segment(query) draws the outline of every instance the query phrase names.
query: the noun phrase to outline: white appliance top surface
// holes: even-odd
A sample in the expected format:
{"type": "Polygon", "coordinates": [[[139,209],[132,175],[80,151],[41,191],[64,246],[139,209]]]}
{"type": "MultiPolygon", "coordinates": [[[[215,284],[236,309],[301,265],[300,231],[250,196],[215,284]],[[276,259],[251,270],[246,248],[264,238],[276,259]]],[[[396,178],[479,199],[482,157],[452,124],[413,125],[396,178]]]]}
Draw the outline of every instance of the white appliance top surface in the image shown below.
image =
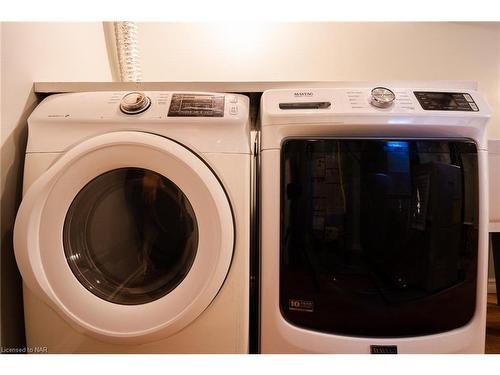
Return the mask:
{"type": "Polygon", "coordinates": [[[132,130],[150,132],[172,138],[200,152],[250,153],[249,128],[249,98],[243,95],[235,94],[200,92],[177,92],[156,91],[144,92],[151,101],[150,107],[140,114],[125,114],[120,109],[120,102],[128,91],[110,91],[108,92],[88,92],[57,94],[46,97],[35,109],[28,120],[29,134],[27,152],[61,152],[71,145],[84,139],[99,134],[123,130],[132,130]],[[204,110],[189,104],[183,104],[183,96],[188,97],[205,98],[215,97],[218,104],[211,109],[204,110]],[[190,108],[197,114],[189,115],[190,108]],[[179,103],[184,110],[179,111],[179,103]]]}
{"type": "MultiPolygon", "coordinates": [[[[107,91],[131,91],[135,90],[148,91],[207,91],[248,93],[253,92],[262,92],[272,89],[280,89],[289,88],[294,89],[298,87],[335,88],[372,87],[378,86],[380,82],[352,81],[266,81],[262,82],[256,81],[233,82],[223,81],[217,81],[209,82],[205,81],[191,82],[187,81],[165,82],[143,82],[34,82],[34,92],[39,93],[84,92],[107,91]]],[[[384,86],[396,88],[404,87],[421,88],[464,88],[472,90],[477,90],[477,82],[473,81],[445,80],[437,80],[423,81],[425,80],[411,81],[406,80],[404,81],[384,81],[384,86]]]]}

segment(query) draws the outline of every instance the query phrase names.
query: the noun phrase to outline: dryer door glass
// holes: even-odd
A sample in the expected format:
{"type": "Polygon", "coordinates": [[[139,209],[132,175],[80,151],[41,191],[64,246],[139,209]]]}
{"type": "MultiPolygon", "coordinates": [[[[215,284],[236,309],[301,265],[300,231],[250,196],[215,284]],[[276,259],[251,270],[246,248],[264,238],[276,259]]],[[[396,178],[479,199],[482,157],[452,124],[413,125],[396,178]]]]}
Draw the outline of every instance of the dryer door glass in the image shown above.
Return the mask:
{"type": "Polygon", "coordinates": [[[189,271],[196,255],[198,244],[198,229],[195,214],[188,199],[174,183],[165,177],[155,172],[139,168],[122,168],[107,172],[90,181],[78,194],[72,203],[66,216],[63,233],[64,249],[69,266],[81,284],[92,293],[107,301],[120,304],[141,304],[153,301],[169,293],[182,281],[189,271]]]}
{"type": "Polygon", "coordinates": [[[432,334],[460,327],[468,323],[475,312],[478,239],[478,170],[476,145],[471,141],[445,140],[290,139],[282,147],[281,172],[280,303],[282,315],[292,324],[309,329],[345,335],[380,337],[399,337],[432,334]]]}

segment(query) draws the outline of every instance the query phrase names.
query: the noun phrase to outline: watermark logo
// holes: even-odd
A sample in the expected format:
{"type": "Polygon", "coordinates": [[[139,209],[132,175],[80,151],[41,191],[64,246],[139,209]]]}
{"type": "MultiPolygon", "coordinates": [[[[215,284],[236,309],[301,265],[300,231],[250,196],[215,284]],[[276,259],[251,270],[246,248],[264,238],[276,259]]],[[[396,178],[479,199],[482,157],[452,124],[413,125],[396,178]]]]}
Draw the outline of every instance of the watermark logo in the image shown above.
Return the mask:
{"type": "Polygon", "coordinates": [[[0,347],[0,354],[44,354],[48,353],[48,348],[44,346],[35,346],[33,347],[0,347]]]}

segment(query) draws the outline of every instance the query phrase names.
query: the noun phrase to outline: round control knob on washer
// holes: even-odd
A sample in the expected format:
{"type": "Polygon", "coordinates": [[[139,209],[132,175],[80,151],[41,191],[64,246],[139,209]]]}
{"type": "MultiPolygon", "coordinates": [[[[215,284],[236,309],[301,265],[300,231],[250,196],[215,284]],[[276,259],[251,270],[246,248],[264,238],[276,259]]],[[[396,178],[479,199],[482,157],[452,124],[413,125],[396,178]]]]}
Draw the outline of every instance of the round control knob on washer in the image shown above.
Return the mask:
{"type": "Polygon", "coordinates": [[[371,90],[371,98],[370,103],[374,106],[380,108],[387,108],[391,106],[395,100],[395,96],[394,92],[387,88],[383,87],[377,87],[371,90]]]}
{"type": "Polygon", "coordinates": [[[143,112],[149,108],[151,104],[151,100],[144,93],[140,92],[130,92],[121,98],[120,107],[121,111],[126,114],[138,114],[143,112]]]}

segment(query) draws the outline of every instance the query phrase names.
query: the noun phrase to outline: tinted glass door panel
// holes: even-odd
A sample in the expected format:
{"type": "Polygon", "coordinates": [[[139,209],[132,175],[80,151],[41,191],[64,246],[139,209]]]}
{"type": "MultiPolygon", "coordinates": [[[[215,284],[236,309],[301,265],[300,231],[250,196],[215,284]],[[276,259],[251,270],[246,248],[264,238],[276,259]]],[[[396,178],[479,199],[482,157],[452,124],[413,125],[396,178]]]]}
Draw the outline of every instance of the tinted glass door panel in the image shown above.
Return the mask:
{"type": "Polygon", "coordinates": [[[283,316],[292,324],[309,329],[352,336],[397,337],[437,333],[465,325],[474,315],[477,267],[478,195],[477,151],[474,143],[467,141],[436,140],[290,139],[282,147],[281,186],[280,304],[283,316]]]}

